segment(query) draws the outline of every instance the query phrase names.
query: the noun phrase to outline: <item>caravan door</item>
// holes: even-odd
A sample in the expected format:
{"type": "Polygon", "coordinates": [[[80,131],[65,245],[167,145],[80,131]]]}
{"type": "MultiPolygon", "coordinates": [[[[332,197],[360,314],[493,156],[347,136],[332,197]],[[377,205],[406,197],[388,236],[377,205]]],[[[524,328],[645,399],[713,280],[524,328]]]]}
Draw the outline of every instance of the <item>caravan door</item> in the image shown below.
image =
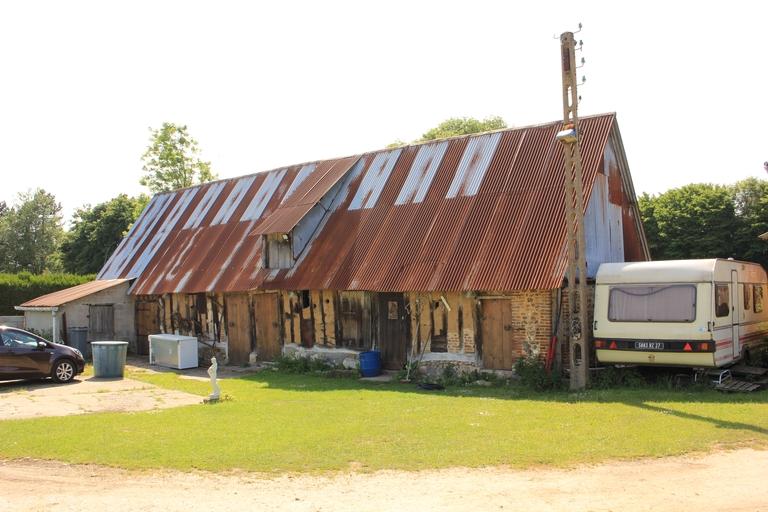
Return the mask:
{"type": "Polygon", "coordinates": [[[740,313],[739,300],[738,274],[737,270],[732,270],[731,273],[730,299],[731,311],[732,335],[733,358],[739,358],[741,350],[739,336],[739,315],[740,313]]]}

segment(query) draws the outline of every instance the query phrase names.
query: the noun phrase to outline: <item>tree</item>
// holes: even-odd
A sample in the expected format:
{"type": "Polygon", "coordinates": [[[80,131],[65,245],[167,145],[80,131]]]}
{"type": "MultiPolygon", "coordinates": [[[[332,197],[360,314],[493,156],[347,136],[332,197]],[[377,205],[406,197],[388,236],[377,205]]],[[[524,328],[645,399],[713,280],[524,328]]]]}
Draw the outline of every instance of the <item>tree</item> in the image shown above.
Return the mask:
{"type": "Polygon", "coordinates": [[[462,135],[466,135],[507,128],[506,122],[500,116],[493,116],[480,120],[470,117],[450,118],[442,122],[438,126],[427,131],[415,142],[422,142],[462,135]]]}
{"type": "Polygon", "coordinates": [[[707,184],[691,184],[678,188],[669,190],[657,196],[642,196],[639,205],[641,209],[641,217],[649,228],[646,232],[652,252],[653,259],[679,259],[694,258],[735,257],[734,234],[737,222],[731,191],[726,186],[707,184]]]}
{"type": "Polygon", "coordinates": [[[149,145],[142,157],[144,176],[140,179],[140,183],[148,188],[154,193],[168,192],[202,183],[216,179],[216,175],[212,173],[209,162],[205,162],[199,158],[200,152],[197,141],[188,134],[186,126],[180,126],[165,122],[160,129],[154,130],[150,128],[151,136],[149,145]]]}
{"type": "Polygon", "coordinates": [[[0,270],[9,272],[28,271],[37,274],[47,270],[54,271],[60,268],[60,257],[58,250],[63,234],[61,211],[61,205],[57,203],[53,195],[40,188],[33,192],[19,193],[18,198],[18,205],[7,210],[0,218],[0,270]]]}
{"type": "Polygon", "coordinates": [[[125,194],[120,194],[115,198],[92,207],[87,205],[75,211],[73,218],[72,226],[61,246],[63,268],[68,272],[79,274],[85,274],[98,272],[128,231],[146,205],[149,199],[147,195],[141,195],[135,198],[129,197],[125,194]]]}
{"type": "Polygon", "coordinates": [[[757,262],[768,268],[768,244],[757,238],[760,233],[768,232],[768,181],[753,178],[749,178],[728,186],[705,184],[692,184],[665,192],[657,196],[643,195],[637,199],[652,259],[675,259],[725,257],[757,262]]]}
{"type": "Polygon", "coordinates": [[[735,232],[735,249],[739,259],[761,263],[764,267],[768,268],[768,245],[765,241],[758,239],[757,235],[768,232],[768,181],[752,178],[748,178],[734,184],[731,188],[736,215],[738,220],[735,232]]]}
{"type": "Polygon", "coordinates": [[[657,256],[661,252],[660,243],[659,226],[655,216],[655,206],[656,198],[644,192],[638,199],[638,206],[640,211],[640,215],[647,241],[650,253],[655,260],[657,256]]]}
{"type": "MultiPolygon", "coordinates": [[[[507,128],[506,122],[499,116],[493,116],[480,120],[470,117],[450,118],[442,122],[437,126],[424,133],[421,138],[412,142],[417,143],[431,141],[455,136],[466,135],[507,128]]],[[[397,140],[387,145],[387,148],[394,148],[404,146],[408,144],[400,139],[397,140]]]]}

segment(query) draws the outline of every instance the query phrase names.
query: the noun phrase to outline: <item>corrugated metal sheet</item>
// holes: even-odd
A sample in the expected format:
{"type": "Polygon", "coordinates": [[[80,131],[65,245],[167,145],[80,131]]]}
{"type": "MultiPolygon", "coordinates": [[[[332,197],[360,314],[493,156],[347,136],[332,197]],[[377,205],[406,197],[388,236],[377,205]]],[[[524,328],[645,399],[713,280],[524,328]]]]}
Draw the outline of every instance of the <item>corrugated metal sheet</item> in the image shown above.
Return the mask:
{"type": "Polygon", "coordinates": [[[97,280],[47,294],[21,304],[20,307],[58,307],[68,303],[121,284],[127,281],[127,279],[111,279],[107,280],[97,280]]]}
{"type": "Polygon", "coordinates": [[[343,177],[360,157],[354,156],[347,158],[304,165],[295,176],[291,185],[281,200],[277,209],[267,217],[257,230],[259,234],[278,233],[289,233],[301,220],[343,177]]]}
{"type": "MultiPolygon", "coordinates": [[[[289,289],[322,288],[391,291],[426,290],[506,290],[559,287],[565,268],[564,252],[565,240],[562,149],[555,137],[561,123],[552,124],[449,140],[436,173],[420,203],[402,201],[412,188],[414,167],[423,168],[419,160],[420,147],[404,149],[373,207],[364,211],[341,207],[334,211],[320,235],[312,242],[300,267],[289,276],[281,274],[265,282],[263,286],[289,289]]],[[[613,115],[584,118],[582,125],[585,190],[590,191],[613,123],[613,115]]],[[[352,198],[358,197],[358,191],[368,187],[352,184],[352,198]]]]}
{"type": "MultiPolygon", "coordinates": [[[[566,264],[562,149],[554,136],[562,124],[558,122],[369,153],[365,155],[286,168],[206,185],[155,197],[101,273],[100,277],[138,277],[132,293],[149,294],[172,292],[235,291],[259,288],[402,291],[417,290],[507,290],[553,288],[560,286],[566,264]],[[262,233],[289,233],[313,207],[317,229],[307,229],[309,239],[294,268],[287,270],[262,269],[262,233]]],[[[602,163],[605,145],[614,124],[614,114],[581,119],[584,189],[589,194],[602,163]]]]}

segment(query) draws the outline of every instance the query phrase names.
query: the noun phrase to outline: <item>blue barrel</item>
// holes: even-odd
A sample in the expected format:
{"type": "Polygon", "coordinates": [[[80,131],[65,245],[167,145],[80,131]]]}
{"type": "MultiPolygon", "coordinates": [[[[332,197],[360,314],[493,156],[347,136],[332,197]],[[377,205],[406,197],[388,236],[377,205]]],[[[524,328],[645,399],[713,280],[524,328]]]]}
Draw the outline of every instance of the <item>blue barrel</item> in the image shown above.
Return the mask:
{"type": "Polygon", "coordinates": [[[93,359],[94,378],[123,378],[127,352],[128,342],[122,341],[97,341],[91,343],[93,359]]]}
{"type": "Polygon", "coordinates": [[[359,354],[360,373],[364,377],[374,377],[381,374],[381,355],[380,351],[366,351],[359,354]]]}

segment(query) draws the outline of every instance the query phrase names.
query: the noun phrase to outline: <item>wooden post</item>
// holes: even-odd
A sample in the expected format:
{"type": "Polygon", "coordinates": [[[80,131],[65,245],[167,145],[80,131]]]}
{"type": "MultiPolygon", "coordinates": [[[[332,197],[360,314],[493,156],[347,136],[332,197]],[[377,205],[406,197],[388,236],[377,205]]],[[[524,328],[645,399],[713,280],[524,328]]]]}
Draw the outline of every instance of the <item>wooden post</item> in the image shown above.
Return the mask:
{"type": "Polygon", "coordinates": [[[578,107],[579,98],[577,88],[575,51],[576,46],[573,32],[565,32],[561,36],[563,111],[563,129],[558,135],[558,139],[563,143],[565,170],[565,194],[568,263],[567,272],[569,322],[567,331],[569,336],[570,354],[570,388],[577,391],[584,388],[588,385],[589,355],[588,341],[589,337],[589,327],[587,323],[587,274],[586,269],[584,223],[584,201],[582,179],[582,163],[579,145],[580,134],[579,130],[578,107]]]}

